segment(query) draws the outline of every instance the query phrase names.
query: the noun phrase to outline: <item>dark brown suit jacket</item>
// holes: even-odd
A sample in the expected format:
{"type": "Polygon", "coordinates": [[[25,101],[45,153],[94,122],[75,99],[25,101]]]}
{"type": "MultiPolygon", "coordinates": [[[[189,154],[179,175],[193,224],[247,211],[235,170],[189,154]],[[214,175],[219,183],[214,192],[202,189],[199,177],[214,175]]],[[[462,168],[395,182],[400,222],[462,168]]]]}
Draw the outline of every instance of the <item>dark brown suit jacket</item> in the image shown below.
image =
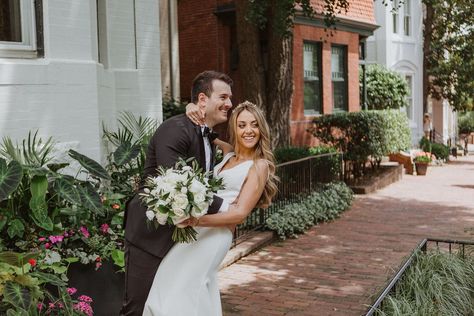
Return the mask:
{"type": "MultiPolygon", "coordinates": [[[[184,159],[195,157],[200,166],[205,170],[205,158],[204,143],[200,127],[195,125],[183,114],[170,118],[161,124],[151,139],[148,148],[142,180],[142,183],[146,177],[157,175],[157,167],[162,166],[165,168],[173,167],[180,157],[184,159]]],[[[139,194],[135,195],[128,204],[125,211],[125,239],[136,247],[141,249],[159,258],[163,258],[174,244],[171,237],[175,226],[169,225],[161,225],[157,228],[147,222],[145,214],[146,208],[139,199],[139,194]]],[[[208,214],[217,213],[222,203],[222,199],[214,195],[213,203],[209,207],[208,214]]],[[[214,149],[213,147],[211,157],[214,157],[214,149]]],[[[142,184],[139,192],[144,188],[142,184]]]]}

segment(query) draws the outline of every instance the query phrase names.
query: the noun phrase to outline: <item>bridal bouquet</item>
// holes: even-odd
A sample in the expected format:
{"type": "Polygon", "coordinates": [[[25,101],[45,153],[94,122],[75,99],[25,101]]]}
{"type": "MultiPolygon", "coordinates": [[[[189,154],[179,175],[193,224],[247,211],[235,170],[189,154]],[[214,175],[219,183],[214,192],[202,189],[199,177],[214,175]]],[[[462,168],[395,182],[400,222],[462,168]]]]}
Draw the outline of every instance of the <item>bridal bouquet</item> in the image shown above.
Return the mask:
{"type": "MultiPolygon", "coordinates": [[[[158,175],[154,177],[149,177],[146,179],[144,192],[140,194],[140,199],[144,202],[148,209],[146,212],[146,218],[156,226],[168,224],[176,225],[191,217],[199,218],[207,213],[207,209],[212,202],[214,193],[218,190],[222,188],[222,179],[208,179],[207,174],[202,171],[199,167],[196,161],[191,158],[185,161],[181,159],[176,163],[174,168],[165,169],[161,167],[158,170],[158,175]],[[191,162],[191,166],[187,165],[191,162]]],[[[188,242],[195,241],[197,233],[192,227],[175,227],[172,237],[173,241],[178,242],[188,242]]]]}

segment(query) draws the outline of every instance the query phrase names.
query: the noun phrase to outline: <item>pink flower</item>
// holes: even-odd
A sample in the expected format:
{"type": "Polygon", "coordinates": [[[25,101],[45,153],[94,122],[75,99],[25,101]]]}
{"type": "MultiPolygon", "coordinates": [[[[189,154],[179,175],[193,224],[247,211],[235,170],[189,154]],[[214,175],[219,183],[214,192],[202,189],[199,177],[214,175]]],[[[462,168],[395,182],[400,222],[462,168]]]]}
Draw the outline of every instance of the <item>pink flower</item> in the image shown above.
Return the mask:
{"type": "Polygon", "coordinates": [[[37,307],[40,312],[43,308],[44,306],[44,304],[40,302],[40,303],[37,304],[37,307]]]}
{"type": "Polygon", "coordinates": [[[120,209],[120,205],[118,204],[114,204],[111,206],[115,209],[120,209]]]}
{"type": "Polygon", "coordinates": [[[92,316],[93,314],[92,308],[91,307],[88,303],[84,302],[80,302],[78,303],[73,305],[73,309],[84,313],[88,316],[92,316]]]}
{"type": "Polygon", "coordinates": [[[42,237],[41,237],[37,240],[40,242],[42,242],[46,240],[46,238],[42,237]]]}
{"type": "Polygon", "coordinates": [[[54,309],[55,308],[55,304],[53,303],[49,303],[49,307],[50,309],[54,309]]]}
{"type": "Polygon", "coordinates": [[[97,270],[102,266],[102,263],[100,262],[96,262],[95,267],[96,271],[97,270]]]}
{"type": "Polygon", "coordinates": [[[61,302],[58,302],[57,305],[57,307],[61,309],[65,307],[64,306],[61,302]]]}
{"type": "Polygon", "coordinates": [[[49,240],[50,240],[52,244],[55,244],[63,241],[64,236],[60,235],[56,236],[49,236],[49,240]]]}
{"type": "Polygon", "coordinates": [[[66,289],[68,294],[71,295],[75,294],[77,291],[77,289],[75,288],[68,288],[66,289]]]}
{"type": "Polygon", "coordinates": [[[103,224],[102,224],[100,228],[103,233],[106,234],[104,233],[108,233],[109,227],[109,225],[105,223],[103,224]]]}
{"type": "Polygon", "coordinates": [[[84,295],[80,295],[82,296],[79,296],[78,300],[86,303],[91,303],[93,301],[92,298],[88,297],[90,296],[84,295]]]}
{"type": "Polygon", "coordinates": [[[85,226],[81,226],[80,229],[81,233],[85,236],[83,237],[89,238],[90,236],[90,234],[88,230],[85,226]]]}
{"type": "Polygon", "coordinates": [[[45,245],[44,245],[46,249],[49,249],[51,245],[49,243],[45,243],[45,245]]]}

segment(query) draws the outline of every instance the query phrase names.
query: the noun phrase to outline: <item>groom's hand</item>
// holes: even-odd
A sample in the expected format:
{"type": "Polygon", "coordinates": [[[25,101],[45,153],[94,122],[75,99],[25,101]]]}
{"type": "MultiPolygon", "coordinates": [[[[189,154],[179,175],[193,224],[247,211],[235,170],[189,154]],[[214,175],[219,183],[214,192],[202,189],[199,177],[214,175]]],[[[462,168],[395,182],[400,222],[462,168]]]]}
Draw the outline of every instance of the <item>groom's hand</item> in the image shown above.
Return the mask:
{"type": "Polygon", "coordinates": [[[193,103],[189,103],[186,107],[186,114],[189,119],[195,124],[198,125],[204,125],[205,123],[205,113],[198,106],[193,103]]]}

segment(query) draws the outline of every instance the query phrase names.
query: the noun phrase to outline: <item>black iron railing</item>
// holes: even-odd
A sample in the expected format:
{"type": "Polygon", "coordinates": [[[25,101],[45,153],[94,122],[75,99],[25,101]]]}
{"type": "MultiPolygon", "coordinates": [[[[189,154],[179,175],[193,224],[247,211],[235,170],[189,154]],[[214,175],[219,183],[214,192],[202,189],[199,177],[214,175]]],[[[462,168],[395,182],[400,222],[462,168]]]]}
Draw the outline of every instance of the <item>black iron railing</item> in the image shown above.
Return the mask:
{"type": "Polygon", "coordinates": [[[343,159],[342,154],[336,153],[329,153],[327,154],[317,155],[279,164],[276,167],[276,174],[280,177],[280,181],[278,185],[278,194],[274,199],[270,207],[266,209],[254,209],[243,224],[238,225],[234,234],[234,245],[245,239],[253,232],[260,229],[264,226],[267,219],[274,211],[287,204],[300,201],[307,195],[316,189],[318,185],[336,180],[343,180],[343,159]]]}
{"type": "Polygon", "coordinates": [[[436,249],[443,249],[451,254],[453,250],[453,246],[456,245],[459,253],[463,259],[466,255],[466,247],[473,247],[474,251],[474,241],[450,240],[444,239],[428,238],[421,241],[420,243],[412,253],[409,258],[405,261],[392,279],[388,283],[376,300],[371,306],[365,315],[368,316],[377,315],[377,312],[382,309],[384,300],[390,294],[394,293],[396,287],[398,283],[407,269],[412,263],[416,256],[420,251],[426,253],[429,245],[436,245],[436,249]]]}

